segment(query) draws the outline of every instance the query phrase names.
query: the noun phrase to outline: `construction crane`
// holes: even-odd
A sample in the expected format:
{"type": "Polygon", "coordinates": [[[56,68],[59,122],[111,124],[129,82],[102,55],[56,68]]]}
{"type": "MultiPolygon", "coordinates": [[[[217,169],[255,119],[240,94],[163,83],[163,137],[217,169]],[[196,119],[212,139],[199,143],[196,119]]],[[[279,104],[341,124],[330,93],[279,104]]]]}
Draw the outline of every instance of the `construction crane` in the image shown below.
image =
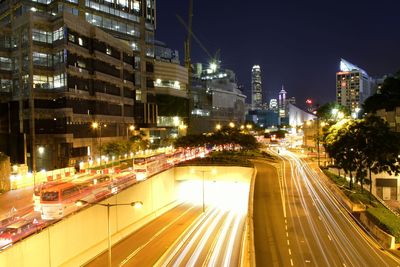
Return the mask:
{"type": "Polygon", "coordinates": [[[220,50],[218,49],[214,57],[212,55],[192,31],[193,13],[193,0],[189,0],[188,20],[187,25],[180,15],[176,15],[178,20],[184,27],[187,31],[187,38],[184,43],[185,61],[185,66],[188,71],[188,82],[187,91],[189,100],[188,103],[188,125],[190,125],[190,113],[192,109],[192,96],[191,92],[192,86],[192,76],[191,61],[192,37],[201,48],[207,55],[210,59],[211,62],[215,64],[219,64],[219,60],[220,50]]]}

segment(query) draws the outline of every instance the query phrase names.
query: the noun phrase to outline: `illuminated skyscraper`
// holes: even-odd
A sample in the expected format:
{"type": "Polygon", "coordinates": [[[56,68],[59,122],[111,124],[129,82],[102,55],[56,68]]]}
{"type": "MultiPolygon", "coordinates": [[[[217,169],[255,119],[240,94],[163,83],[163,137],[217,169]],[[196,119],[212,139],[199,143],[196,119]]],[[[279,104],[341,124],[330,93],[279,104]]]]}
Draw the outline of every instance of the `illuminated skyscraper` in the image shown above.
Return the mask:
{"type": "Polygon", "coordinates": [[[340,71],[336,73],[336,99],[337,103],[343,106],[347,107],[353,112],[358,112],[361,106],[365,99],[369,97],[371,93],[371,86],[372,80],[364,70],[353,64],[341,58],[340,65],[340,71]]]}
{"type": "Polygon", "coordinates": [[[261,74],[261,70],[259,65],[254,65],[252,68],[251,92],[252,94],[252,108],[255,109],[261,109],[262,107],[262,87],[261,74]]]}
{"type": "Polygon", "coordinates": [[[272,110],[277,111],[278,109],[278,103],[277,99],[272,99],[270,100],[269,109],[272,110]]]}
{"type": "Polygon", "coordinates": [[[282,88],[280,92],[279,93],[278,108],[279,106],[279,116],[280,118],[284,118],[286,115],[286,105],[287,107],[286,96],[287,92],[284,90],[284,86],[282,84],[282,88]]]}

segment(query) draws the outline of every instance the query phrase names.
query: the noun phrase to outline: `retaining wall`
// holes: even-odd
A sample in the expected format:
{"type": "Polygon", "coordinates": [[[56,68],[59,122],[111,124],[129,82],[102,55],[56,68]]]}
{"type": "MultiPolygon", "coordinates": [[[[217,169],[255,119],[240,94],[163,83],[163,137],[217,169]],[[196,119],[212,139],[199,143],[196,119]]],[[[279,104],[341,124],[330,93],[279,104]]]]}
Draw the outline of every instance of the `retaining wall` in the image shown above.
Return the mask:
{"type": "Polygon", "coordinates": [[[371,221],[363,211],[360,215],[360,220],[361,222],[367,229],[385,249],[395,249],[396,246],[395,241],[395,237],[387,233],[382,230],[371,221]]]}

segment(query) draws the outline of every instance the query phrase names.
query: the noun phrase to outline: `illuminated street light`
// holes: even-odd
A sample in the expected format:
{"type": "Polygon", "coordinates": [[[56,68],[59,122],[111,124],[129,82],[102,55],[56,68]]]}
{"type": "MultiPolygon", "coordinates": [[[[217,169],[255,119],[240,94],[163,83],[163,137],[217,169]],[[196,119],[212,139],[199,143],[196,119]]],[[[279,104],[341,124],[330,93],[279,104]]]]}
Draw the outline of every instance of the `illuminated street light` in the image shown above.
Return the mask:
{"type": "Polygon", "coordinates": [[[93,122],[91,126],[92,126],[93,129],[97,129],[99,126],[99,125],[97,122],[93,122]]]}
{"type": "Polygon", "coordinates": [[[131,126],[127,127],[126,132],[127,140],[129,140],[129,131],[133,132],[135,130],[135,126],[133,125],[129,125],[131,126]]]}
{"type": "Polygon", "coordinates": [[[212,169],[211,171],[207,170],[199,170],[191,169],[190,171],[193,175],[196,172],[201,172],[202,174],[202,204],[203,208],[202,209],[204,214],[205,210],[205,182],[204,173],[208,172],[214,175],[218,172],[217,171],[216,169],[212,169]]]}
{"type": "Polygon", "coordinates": [[[43,154],[45,150],[43,146],[40,146],[38,149],[39,154],[42,155],[43,154]]]}
{"type": "MultiPolygon", "coordinates": [[[[94,202],[89,204],[97,205],[105,207],[107,207],[107,216],[108,228],[107,226],[108,234],[108,266],[111,267],[111,262],[112,257],[111,252],[111,240],[110,221],[110,207],[119,206],[131,206],[137,209],[141,208],[143,206],[143,202],[141,201],[135,201],[130,203],[112,204],[108,203],[106,204],[98,203],[94,202]]],[[[90,203],[88,202],[83,200],[79,200],[75,202],[76,206],[80,207],[90,203]]]]}
{"type": "MultiPolygon", "coordinates": [[[[107,127],[107,124],[104,124],[102,125],[95,121],[91,125],[91,127],[95,130],[99,129],[99,148],[100,160],[101,158],[102,160],[101,149],[102,133],[102,129],[103,127],[107,127]]],[[[100,162],[99,163],[101,167],[101,161],[101,159],[100,162]]]]}
{"type": "Polygon", "coordinates": [[[217,124],[216,126],[216,130],[220,130],[221,128],[221,124],[217,124]]]}
{"type": "Polygon", "coordinates": [[[229,125],[229,127],[234,128],[235,126],[236,125],[232,122],[230,122],[229,125]]]}

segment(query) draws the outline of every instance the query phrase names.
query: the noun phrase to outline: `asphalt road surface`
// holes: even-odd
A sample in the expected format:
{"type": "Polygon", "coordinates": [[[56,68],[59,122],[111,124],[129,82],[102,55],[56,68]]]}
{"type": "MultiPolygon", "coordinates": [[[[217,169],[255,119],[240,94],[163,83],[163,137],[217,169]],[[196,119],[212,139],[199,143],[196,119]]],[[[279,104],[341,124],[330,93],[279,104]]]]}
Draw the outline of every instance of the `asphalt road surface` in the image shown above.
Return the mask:
{"type": "Polygon", "coordinates": [[[354,266],[400,266],[400,261],[387,252],[383,250],[359,227],[345,210],[334,198],[332,194],[315,171],[293,154],[280,150],[280,159],[275,163],[268,163],[264,161],[255,162],[258,171],[255,184],[254,207],[254,225],[256,260],[257,266],[341,266],[345,267],[354,266]]]}
{"type": "MultiPolygon", "coordinates": [[[[112,247],[112,266],[240,266],[240,255],[247,212],[247,207],[249,184],[240,182],[214,181],[206,184],[206,209],[204,214],[202,210],[202,205],[182,204],[149,223],[120,242],[112,247]]],[[[107,266],[107,250],[84,266],[107,266]]]]}

